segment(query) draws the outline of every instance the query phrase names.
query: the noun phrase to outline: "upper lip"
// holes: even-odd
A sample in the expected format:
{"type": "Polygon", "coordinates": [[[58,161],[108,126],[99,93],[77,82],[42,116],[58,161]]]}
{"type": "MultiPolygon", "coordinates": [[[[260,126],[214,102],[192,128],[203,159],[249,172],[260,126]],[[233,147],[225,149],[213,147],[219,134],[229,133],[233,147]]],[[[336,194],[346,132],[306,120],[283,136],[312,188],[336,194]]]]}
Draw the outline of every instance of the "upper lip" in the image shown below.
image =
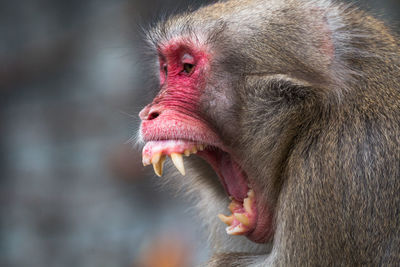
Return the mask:
{"type": "Polygon", "coordinates": [[[212,130],[208,124],[203,121],[195,119],[192,117],[183,113],[172,110],[163,110],[156,119],[148,120],[142,120],[141,129],[140,131],[143,141],[172,140],[186,140],[192,142],[207,144],[223,148],[221,140],[216,132],[212,130]]]}
{"type": "Polygon", "coordinates": [[[154,141],[180,141],[190,143],[201,144],[213,147],[216,147],[228,153],[229,153],[228,148],[226,148],[220,140],[219,138],[212,138],[212,140],[204,140],[203,138],[199,138],[199,134],[196,134],[198,135],[192,133],[190,134],[186,132],[180,132],[171,134],[163,131],[162,131],[152,134],[142,134],[142,140],[146,143],[154,141]]]}

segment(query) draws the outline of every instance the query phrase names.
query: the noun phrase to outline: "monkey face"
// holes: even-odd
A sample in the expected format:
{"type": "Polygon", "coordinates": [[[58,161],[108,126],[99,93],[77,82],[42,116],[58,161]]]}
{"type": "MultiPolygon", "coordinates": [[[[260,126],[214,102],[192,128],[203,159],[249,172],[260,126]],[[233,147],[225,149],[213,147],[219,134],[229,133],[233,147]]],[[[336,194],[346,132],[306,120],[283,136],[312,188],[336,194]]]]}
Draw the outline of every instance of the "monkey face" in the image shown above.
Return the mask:
{"type": "Polygon", "coordinates": [[[221,214],[217,216],[228,226],[225,231],[230,235],[244,235],[258,242],[262,242],[270,238],[272,231],[272,217],[270,212],[257,208],[257,190],[253,190],[252,182],[242,165],[242,161],[231,142],[232,130],[238,133],[237,124],[221,125],[222,120],[216,123],[216,113],[220,115],[234,105],[216,90],[215,83],[210,87],[210,80],[213,57],[208,47],[185,39],[170,40],[158,47],[159,60],[159,69],[160,91],[153,101],[140,112],[141,123],[141,136],[146,143],[143,150],[143,165],[152,165],[157,176],[162,176],[164,162],[168,156],[182,175],[186,174],[183,157],[195,154],[205,160],[216,172],[225,191],[232,201],[228,209],[233,213],[227,216],[221,214]],[[231,130],[223,132],[224,128],[231,130]]]}
{"type": "MultiPolygon", "coordinates": [[[[154,30],[151,39],[158,57],[159,91],[153,101],[140,112],[141,123],[141,137],[146,144],[143,150],[143,165],[152,164],[157,175],[162,175],[164,161],[168,155],[182,175],[186,175],[182,157],[194,154],[204,159],[213,169],[218,176],[221,184],[231,201],[229,209],[233,214],[229,216],[219,215],[220,219],[228,225],[227,233],[231,235],[245,235],[253,241],[264,243],[272,238],[274,231],[274,210],[277,205],[281,182],[282,171],[298,127],[307,119],[307,115],[315,104],[313,90],[308,82],[310,76],[319,77],[318,72],[324,69],[325,58],[316,56],[307,58],[317,68],[308,69],[297,66],[307,54],[298,55],[286,45],[277,46],[277,41],[265,37],[272,36],[279,39],[284,37],[275,34],[277,29],[270,28],[270,34],[257,34],[248,29],[263,27],[281,27],[278,31],[289,31],[278,23],[261,23],[270,17],[266,15],[260,20],[253,20],[245,27],[237,28],[235,23],[229,24],[213,17],[203,20],[195,16],[202,16],[200,12],[190,16],[169,20],[154,30]]],[[[293,37],[289,40],[283,39],[278,42],[284,44],[288,41],[301,45],[306,42],[303,36],[296,39],[296,29],[291,29],[293,37]]],[[[236,18],[235,12],[241,12],[240,8],[228,16],[234,22],[236,18]]],[[[315,51],[320,51],[320,45],[316,44],[315,51]]]]}

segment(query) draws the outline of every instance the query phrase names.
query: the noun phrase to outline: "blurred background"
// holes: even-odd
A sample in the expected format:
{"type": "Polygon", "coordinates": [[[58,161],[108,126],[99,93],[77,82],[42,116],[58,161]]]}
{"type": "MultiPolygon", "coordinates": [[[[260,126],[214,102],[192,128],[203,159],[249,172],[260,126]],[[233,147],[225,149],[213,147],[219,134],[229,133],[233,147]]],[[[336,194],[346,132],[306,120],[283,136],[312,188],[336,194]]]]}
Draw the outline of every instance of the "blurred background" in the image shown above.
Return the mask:
{"type": "MultiPolygon", "coordinates": [[[[82,0],[1,0],[0,5],[0,165],[0,267],[28,266],[32,267],[53,266],[194,266],[208,258],[209,250],[189,201],[159,187],[151,167],[145,168],[141,165],[140,149],[127,142],[136,134],[139,124],[137,113],[151,98],[143,60],[143,36],[140,32],[141,26],[145,27],[162,14],[180,10],[189,5],[194,7],[213,1],[163,0],[82,0]]],[[[400,4],[398,0],[375,1],[361,1],[357,3],[379,15],[397,30],[400,23],[400,4]]]]}

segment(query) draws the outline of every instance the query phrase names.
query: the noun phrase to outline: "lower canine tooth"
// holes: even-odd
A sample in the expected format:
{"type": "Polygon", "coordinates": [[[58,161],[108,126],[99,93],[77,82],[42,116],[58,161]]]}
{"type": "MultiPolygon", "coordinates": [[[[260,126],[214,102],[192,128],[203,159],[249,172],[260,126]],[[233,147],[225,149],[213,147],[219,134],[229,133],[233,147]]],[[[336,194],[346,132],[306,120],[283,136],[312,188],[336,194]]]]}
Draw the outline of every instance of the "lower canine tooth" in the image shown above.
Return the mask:
{"type": "Polygon", "coordinates": [[[228,209],[233,213],[234,213],[236,208],[240,208],[241,206],[241,204],[239,202],[232,198],[232,202],[229,204],[228,209]]]}
{"type": "Polygon", "coordinates": [[[245,210],[245,211],[251,214],[253,213],[251,206],[252,202],[251,204],[252,200],[250,198],[246,198],[246,200],[245,198],[243,202],[243,206],[245,210]]]}
{"type": "Polygon", "coordinates": [[[234,213],[233,216],[241,223],[245,226],[249,226],[250,222],[248,217],[245,214],[241,213],[234,213]]]}
{"type": "Polygon", "coordinates": [[[229,226],[232,224],[234,218],[232,217],[234,216],[229,216],[229,217],[222,214],[218,214],[218,216],[221,221],[229,226]]]}
{"type": "Polygon", "coordinates": [[[243,206],[248,213],[252,214],[253,212],[251,207],[254,202],[254,191],[252,190],[251,189],[248,193],[248,197],[244,199],[243,204],[243,206]]]}
{"type": "Polygon", "coordinates": [[[185,175],[185,170],[184,166],[183,159],[182,155],[177,153],[171,153],[171,158],[174,164],[178,170],[182,175],[185,175]]]}

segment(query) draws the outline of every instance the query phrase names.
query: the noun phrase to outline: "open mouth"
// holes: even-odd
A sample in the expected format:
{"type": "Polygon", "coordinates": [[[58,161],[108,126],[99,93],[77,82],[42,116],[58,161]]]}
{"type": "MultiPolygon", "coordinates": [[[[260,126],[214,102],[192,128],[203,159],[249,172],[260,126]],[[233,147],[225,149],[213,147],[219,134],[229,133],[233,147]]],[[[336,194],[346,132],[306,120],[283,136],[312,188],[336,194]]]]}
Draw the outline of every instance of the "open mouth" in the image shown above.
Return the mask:
{"type": "Polygon", "coordinates": [[[143,162],[144,166],[152,164],[155,172],[160,177],[163,172],[163,165],[168,155],[182,176],[186,174],[183,157],[196,154],[209,163],[217,174],[225,190],[230,196],[231,202],[228,208],[232,214],[228,216],[220,214],[217,216],[227,225],[226,232],[231,235],[250,235],[256,229],[258,216],[255,195],[249,184],[245,173],[229,153],[216,146],[188,141],[182,140],[163,140],[159,141],[148,141],[143,149],[143,162]]]}

